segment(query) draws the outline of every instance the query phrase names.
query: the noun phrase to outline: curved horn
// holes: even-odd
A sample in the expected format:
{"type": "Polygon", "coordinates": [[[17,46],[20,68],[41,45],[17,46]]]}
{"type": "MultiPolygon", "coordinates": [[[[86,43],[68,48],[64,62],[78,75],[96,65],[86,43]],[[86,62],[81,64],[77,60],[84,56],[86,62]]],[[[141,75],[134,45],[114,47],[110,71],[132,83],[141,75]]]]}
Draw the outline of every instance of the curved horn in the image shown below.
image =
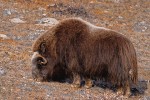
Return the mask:
{"type": "Polygon", "coordinates": [[[44,60],[40,63],[43,64],[47,64],[47,60],[43,57],[42,56],[40,57],[44,60]]]}
{"type": "Polygon", "coordinates": [[[46,64],[47,62],[46,58],[45,58],[37,52],[34,52],[33,56],[32,56],[31,60],[33,63],[37,63],[37,61],[39,58],[43,59],[38,61],[40,61],[39,64],[46,64]]]}

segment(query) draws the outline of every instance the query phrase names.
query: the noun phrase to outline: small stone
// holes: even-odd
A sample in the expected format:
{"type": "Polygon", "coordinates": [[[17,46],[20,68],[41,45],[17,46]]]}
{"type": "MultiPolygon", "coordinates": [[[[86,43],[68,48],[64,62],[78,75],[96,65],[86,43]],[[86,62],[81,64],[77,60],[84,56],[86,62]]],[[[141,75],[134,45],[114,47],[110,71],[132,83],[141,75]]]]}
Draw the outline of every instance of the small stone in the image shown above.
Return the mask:
{"type": "Polygon", "coordinates": [[[3,15],[8,16],[6,15],[11,15],[12,14],[10,10],[6,9],[3,11],[3,15]]]}
{"type": "Polygon", "coordinates": [[[8,16],[14,14],[18,14],[17,10],[15,9],[4,9],[3,12],[3,16],[8,16]]]}
{"type": "Polygon", "coordinates": [[[0,34],[0,38],[7,39],[11,39],[6,35],[4,34],[0,34]]]}
{"type": "Polygon", "coordinates": [[[144,100],[150,100],[150,96],[144,96],[144,100]]]}
{"type": "Polygon", "coordinates": [[[50,4],[50,5],[47,6],[49,7],[56,7],[58,5],[54,4],[50,4]]]}
{"type": "Polygon", "coordinates": [[[38,25],[50,26],[53,25],[57,24],[59,22],[54,18],[43,18],[37,21],[38,25]]]}
{"type": "Polygon", "coordinates": [[[41,82],[36,82],[37,84],[41,84],[41,82]]]}
{"type": "Polygon", "coordinates": [[[4,87],[1,89],[6,90],[6,88],[4,87]]]}
{"type": "Polygon", "coordinates": [[[19,18],[14,18],[9,20],[12,22],[15,23],[25,23],[27,21],[24,21],[19,18]]]}
{"type": "Polygon", "coordinates": [[[41,14],[44,16],[46,16],[46,14],[41,14]]]}
{"type": "Polygon", "coordinates": [[[40,7],[39,10],[42,11],[47,10],[44,8],[40,7]]]}
{"type": "Polygon", "coordinates": [[[123,17],[122,16],[118,16],[119,19],[123,19],[123,17]]]}
{"type": "Polygon", "coordinates": [[[21,97],[17,97],[17,99],[21,99],[21,97]]]}
{"type": "Polygon", "coordinates": [[[5,70],[1,68],[0,69],[0,76],[2,76],[6,74],[5,70]]]}
{"type": "Polygon", "coordinates": [[[150,24],[148,22],[142,21],[140,22],[135,23],[134,27],[134,31],[139,32],[149,32],[150,28],[150,24]]]}

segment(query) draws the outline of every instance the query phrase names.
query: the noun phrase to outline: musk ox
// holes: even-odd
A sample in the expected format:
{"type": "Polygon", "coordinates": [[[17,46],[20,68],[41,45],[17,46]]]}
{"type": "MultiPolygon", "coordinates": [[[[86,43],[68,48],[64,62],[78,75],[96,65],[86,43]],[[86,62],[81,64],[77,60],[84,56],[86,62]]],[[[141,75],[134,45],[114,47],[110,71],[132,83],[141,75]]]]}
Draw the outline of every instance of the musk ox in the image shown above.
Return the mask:
{"type": "Polygon", "coordinates": [[[77,18],[64,19],[66,20],[61,21],[50,29],[50,30],[43,34],[37,39],[33,45],[33,51],[34,53],[32,57],[32,65],[33,63],[32,72],[34,79],[46,80],[50,79],[55,78],[59,79],[64,78],[69,75],[73,75],[73,85],[77,87],[81,87],[81,81],[85,81],[85,86],[91,87],[93,83],[92,84],[92,79],[105,79],[105,81],[118,87],[122,89],[124,94],[125,94],[128,87],[130,88],[136,84],[138,75],[137,70],[137,62],[136,53],[133,45],[130,40],[123,35],[116,32],[112,30],[100,27],[95,26],[81,19],[77,18]]]}

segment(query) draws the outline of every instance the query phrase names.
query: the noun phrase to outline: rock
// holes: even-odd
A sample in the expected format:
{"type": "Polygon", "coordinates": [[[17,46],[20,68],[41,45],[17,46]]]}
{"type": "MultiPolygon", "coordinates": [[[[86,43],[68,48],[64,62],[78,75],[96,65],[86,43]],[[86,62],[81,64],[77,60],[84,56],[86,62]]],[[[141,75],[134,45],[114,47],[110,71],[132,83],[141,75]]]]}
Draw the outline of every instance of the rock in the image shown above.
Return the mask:
{"type": "Polygon", "coordinates": [[[55,15],[57,14],[58,15],[62,15],[64,12],[60,10],[59,11],[55,11],[51,12],[55,15]]]}
{"type": "MultiPolygon", "coordinates": [[[[121,3],[128,2],[128,0],[108,0],[105,2],[110,2],[117,3],[121,3]]],[[[99,2],[101,2],[101,0],[96,0],[99,2]]]]}
{"type": "Polygon", "coordinates": [[[148,22],[142,21],[140,22],[138,22],[134,24],[134,31],[139,32],[149,32],[150,30],[150,24],[148,22]]]}
{"type": "Polygon", "coordinates": [[[24,21],[19,18],[14,18],[9,20],[12,22],[15,23],[25,23],[27,21],[24,21]]]}
{"type": "Polygon", "coordinates": [[[3,14],[4,16],[8,16],[13,14],[16,13],[17,15],[18,12],[16,10],[12,9],[4,9],[3,14]]]}
{"type": "Polygon", "coordinates": [[[5,16],[10,15],[12,14],[10,10],[9,9],[5,9],[3,12],[4,17],[5,16]]]}
{"type": "Polygon", "coordinates": [[[57,5],[55,4],[49,4],[48,7],[57,7],[57,5]]]}
{"type": "Polygon", "coordinates": [[[0,76],[2,76],[6,74],[5,70],[1,68],[0,69],[0,76]]]}
{"type": "Polygon", "coordinates": [[[122,16],[118,16],[119,19],[123,19],[123,17],[122,16]]]}
{"type": "Polygon", "coordinates": [[[59,21],[54,18],[43,18],[39,20],[38,19],[37,24],[40,25],[49,26],[54,25],[58,23],[58,22],[59,21]]]}
{"type": "Polygon", "coordinates": [[[91,17],[87,10],[83,7],[77,7],[69,6],[64,9],[56,10],[51,13],[55,14],[64,15],[70,14],[68,15],[82,16],[87,17],[91,17]]]}
{"type": "Polygon", "coordinates": [[[46,16],[45,12],[44,14],[41,15],[46,16]]]}
{"type": "Polygon", "coordinates": [[[144,96],[144,100],[150,100],[150,96],[144,96]]]}
{"type": "Polygon", "coordinates": [[[11,39],[8,37],[6,37],[8,36],[4,34],[0,34],[0,38],[7,39],[11,39]]]}
{"type": "Polygon", "coordinates": [[[124,0],[110,0],[115,3],[119,3],[124,0]]]}
{"type": "Polygon", "coordinates": [[[38,10],[43,11],[45,11],[47,9],[40,7],[39,6],[38,10]]]}

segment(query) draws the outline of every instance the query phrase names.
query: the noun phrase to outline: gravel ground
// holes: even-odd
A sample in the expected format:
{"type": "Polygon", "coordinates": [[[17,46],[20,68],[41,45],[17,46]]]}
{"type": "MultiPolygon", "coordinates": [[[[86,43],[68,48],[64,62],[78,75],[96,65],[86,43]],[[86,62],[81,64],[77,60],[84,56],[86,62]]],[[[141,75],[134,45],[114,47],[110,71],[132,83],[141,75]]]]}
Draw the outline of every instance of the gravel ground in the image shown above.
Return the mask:
{"type": "Polygon", "coordinates": [[[71,100],[88,100],[86,99],[95,100],[122,100],[126,99],[137,100],[150,100],[150,36],[150,0],[69,0],[71,1],[65,0],[61,1],[45,0],[45,2],[41,0],[0,0],[0,100],[58,100],[71,100]],[[128,37],[133,43],[135,47],[137,53],[138,61],[138,68],[139,88],[141,91],[141,95],[128,98],[128,97],[115,93],[108,89],[104,89],[96,86],[92,88],[88,89],[83,88],[77,89],[71,88],[71,85],[69,83],[49,82],[36,82],[32,79],[31,70],[31,63],[30,59],[32,55],[31,47],[34,40],[41,34],[47,31],[51,26],[56,24],[60,20],[69,17],[80,17],[98,26],[106,27],[120,32],[128,37]]]}

